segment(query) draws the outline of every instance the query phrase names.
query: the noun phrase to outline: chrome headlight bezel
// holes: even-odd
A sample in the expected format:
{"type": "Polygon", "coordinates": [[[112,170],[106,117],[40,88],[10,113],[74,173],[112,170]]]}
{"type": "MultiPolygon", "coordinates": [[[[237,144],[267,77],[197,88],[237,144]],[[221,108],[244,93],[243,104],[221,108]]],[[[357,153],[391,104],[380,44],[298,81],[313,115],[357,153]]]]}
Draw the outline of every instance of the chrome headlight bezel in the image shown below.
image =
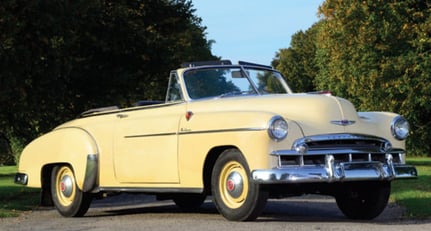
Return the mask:
{"type": "Polygon", "coordinates": [[[398,116],[394,118],[391,123],[391,132],[394,138],[395,138],[398,140],[405,140],[408,136],[410,131],[410,127],[408,122],[405,118],[401,116],[398,116]]]}
{"type": "Polygon", "coordinates": [[[280,116],[273,116],[269,122],[268,129],[268,134],[271,139],[277,142],[284,140],[287,137],[288,133],[288,123],[280,116]]]}

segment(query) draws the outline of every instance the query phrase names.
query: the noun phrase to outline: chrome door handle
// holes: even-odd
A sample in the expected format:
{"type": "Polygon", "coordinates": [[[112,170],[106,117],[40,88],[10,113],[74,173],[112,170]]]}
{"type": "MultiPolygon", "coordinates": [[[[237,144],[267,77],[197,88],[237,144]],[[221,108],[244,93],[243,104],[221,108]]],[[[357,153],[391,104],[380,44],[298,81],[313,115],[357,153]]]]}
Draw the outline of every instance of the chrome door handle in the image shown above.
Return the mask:
{"type": "Polygon", "coordinates": [[[118,114],[116,115],[118,119],[119,117],[120,119],[128,117],[128,115],[126,114],[118,114]]]}

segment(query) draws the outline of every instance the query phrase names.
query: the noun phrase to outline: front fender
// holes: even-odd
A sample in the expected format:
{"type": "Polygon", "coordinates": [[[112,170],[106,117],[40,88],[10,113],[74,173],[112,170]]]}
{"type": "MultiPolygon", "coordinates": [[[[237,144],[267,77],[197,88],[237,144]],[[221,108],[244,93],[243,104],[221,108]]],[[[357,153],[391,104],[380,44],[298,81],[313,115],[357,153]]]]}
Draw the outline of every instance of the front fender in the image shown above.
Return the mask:
{"type": "Polygon", "coordinates": [[[179,163],[181,184],[191,187],[202,187],[202,176],[195,173],[203,170],[208,153],[220,147],[234,147],[239,149],[246,160],[250,170],[271,168],[276,166],[276,160],[269,154],[276,150],[291,148],[293,141],[303,136],[301,129],[295,121],[287,120],[289,127],[289,134],[287,138],[281,142],[277,142],[271,139],[268,134],[268,129],[269,121],[279,114],[263,111],[219,111],[213,112],[205,111],[194,108],[189,108],[194,114],[188,119],[184,117],[180,120],[179,143],[179,163]]]}
{"type": "Polygon", "coordinates": [[[405,140],[398,140],[392,135],[391,130],[391,124],[394,118],[400,115],[394,113],[388,112],[359,112],[360,120],[353,125],[346,128],[347,132],[354,133],[351,131],[356,131],[356,133],[371,134],[375,136],[381,137],[386,139],[391,142],[393,148],[405,150],[405,140]]]}
{"type": "Polygon", "coordinates": [[[69,164],[73,169],[78,187],[84,191],[89,191],[94,188],[96,183],[98,167],[98,150],[97,145],[93,137],[84,129],[76,127],[69,127],[54,130],[36,139],[25,147],[21,155],[18,169],[19,173],[26,174],[28,178],[27,186],[32,187],[41,187],[42,179],[41,179],[43,167],[48,165],[63,164],[69,164]]]}

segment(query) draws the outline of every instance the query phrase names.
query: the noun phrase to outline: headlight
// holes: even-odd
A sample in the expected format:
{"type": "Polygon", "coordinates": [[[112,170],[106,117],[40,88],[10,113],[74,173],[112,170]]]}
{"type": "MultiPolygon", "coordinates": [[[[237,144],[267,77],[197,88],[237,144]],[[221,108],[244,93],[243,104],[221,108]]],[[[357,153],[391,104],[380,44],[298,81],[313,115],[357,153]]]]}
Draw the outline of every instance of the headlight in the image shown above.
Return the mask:
{"type": "Polygon", "coordinates": [[[391,130],[392,134],[396,139],[400,140],[404,140],[407,138],[410,129],[408,121],[403,117],[402,116],[398,116],[394,118],[391,124],[391,130]]]}
{"type": "Polygon", "coordinates": [[[286,121],[280,116],[275,116],[269,121],[268,133],[272,140],[277,141],[277,142],[282,140],[286,138],[288,134],[288,125],[286,121]]]}

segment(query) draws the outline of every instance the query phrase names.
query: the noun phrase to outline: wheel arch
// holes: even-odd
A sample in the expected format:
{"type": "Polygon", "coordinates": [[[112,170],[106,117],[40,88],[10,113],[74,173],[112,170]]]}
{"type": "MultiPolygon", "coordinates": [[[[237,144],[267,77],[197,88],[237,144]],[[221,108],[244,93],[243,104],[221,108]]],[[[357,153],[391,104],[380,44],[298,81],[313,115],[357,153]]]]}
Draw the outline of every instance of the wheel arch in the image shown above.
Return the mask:
{"type": "Polygon", "coordinates": [[[204,164],[203,175],[204,191],[207,195],[211,195],[211,177],[214,166],[217,159],[225,150],[230,149],[238,149],[239,151],[239,148],[233,145],[223,145],[225,146],[220,146],[214,147],[209,151],[206,157],[204,164]]]}
{"type": "Polygon", "coordinates": [[[211,178],[212,195],[216,208],[227,220],[240,221],[254,220],[261,212],[265,206],[269,193],[265,190],[261,189],[261,186],[251,181],[251,176],[247,161],[242,153],[240,149],[227,149],[216,160],[211,178]]]}
{"type": "Polygon", "coordinates": [[[52,163],[46,165],[42,167],[41,174],[41,187],[40,204],[43,206],[52,206],[53,204],[51,190],[51,178],[52,170],[55,166],[68,165],[67,163],[52,163]]]}

